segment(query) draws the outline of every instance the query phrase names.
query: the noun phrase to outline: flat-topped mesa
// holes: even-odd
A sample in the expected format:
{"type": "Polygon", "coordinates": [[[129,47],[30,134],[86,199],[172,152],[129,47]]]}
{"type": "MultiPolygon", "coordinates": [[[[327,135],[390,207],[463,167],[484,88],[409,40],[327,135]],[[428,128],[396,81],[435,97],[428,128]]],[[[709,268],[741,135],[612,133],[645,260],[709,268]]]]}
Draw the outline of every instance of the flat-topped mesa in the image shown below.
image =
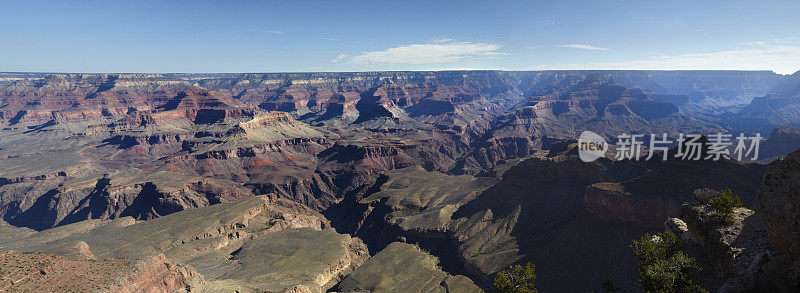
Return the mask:
{"type": "Polygon", "coordinates": [[[180,92],[170,100],[154,108],[146,107],[129,107],[119,120],[109,124],[110,127],[138,127],[157,126],[164,123],[182,119],[195,124],[208,124],[233,120],[239,121],[252,118],[262,111],[254,107],[247,106],[237,101],[218,93],[203,91],[195,91],[191,92],[180,92]]]}
{"type": "Polygon", "coordinates": [[[150,111],[137,111],[133,109],[129,109],[130,113],[121,119],[117,121],[110,123],[109,126],[111,128],[129,126],[139,126],[143,127],[156,124],[162,121],[164,119],[156,119],[161,117],[155,115],[150,111]]]}
{"type": "Polygon", "coordinates": [[[178,92],[172,99],[154,109],[158,112],[163,111],[173,111],[185,113],[185,118],[191,120],[196,124],[207,124],[224,121],[231,118],[242,118],[253,117],[258,110],[256,108],[244,105],[241,102],[219,92],[206,90],[197,88],[178,92]]]}
{"type": "Polygon", "coordinates": [[[222,92],[208,90],[200,88],[192,88],[186,90],[178,91],[175,96],[162,105],[161,104],[158,108],[165,110],[203,108],[221,108],[244,107],[244,105],[239,101],[221,93],[222,92]]]}
{"type": "Polygon", "coordinates": [[[537,109],[544,109],[560,107],[567,107],[567,109],[597,107],[598,113],[602,112],[607,105],[620,102],[641,101],[653,101],[653,92],[635,88],[627,88],[619,84],[615,83],[613,79],[599,74],[592,74],[580,81],[568,80],[563,84],[554,85],[536,93],[529,98],[526,105],[533,106],[537,109]]]}
{"type": "Polygon", "coordinates": [[[533,106],[522,106],[524,107],[519,107],[515,112],[515,116],[522,118],[535,118],[537,117],[536,110],[541,110],[542,108],[541,107],[533,106]]]}
{"type": "Polygon", "coordinates": [[[248,121],[239,123],[238,126],[244,130],[249,130],[258,128],[263,127],[273,127],[279,125],[289,125],[293,126],[301,124],[301,123],[291,117],[290,113],[280,112],[271,112],[257,115],[252,119],[248,121]]]}
{"type": "Polygon", "coordinates": [[[252,119],[237,123],[225,130],[221,129],[217,132],[201,132],[196,134],[195,139],[184,142],[184,149],[199,150],[197,149],[232,150],[260,146],[269,147],[276,143],[281,144],[285,143],[292,144],[312,141],[322,143],[325,138],[325,134],[306,124],[292,118],[290,114],[283,112],[269,112],[255,115],[252,119]]]}
{"type": "Polygon", "coordinates": [[[556,115],[559,109],[589,108],[595,106],[594,101],[585,97],[574,100],[536,100],[536,98],[532,98],[529,102],[531,109],[540,110],[544,110],[548,109],[552,110],[556,115]]]}
{"type": "Polygon", "coordinates": [[[568,79],[562,84],[553,85],[532,95],[525,104],[526,109],[519,112],[522,116],[529,117],[548,116],[557,119],[565,119],[570,123],[579,123],[588,122],[596,117],[602,118],[609,123],[626,125],[631,123],[640,124],[647,123],[662,118],[666,118],[680,113],[678,107],[672,103],[657,100],[660,96],[651,91],[634,88],[627,88],[614,82],[612,78],[597,74],[592,74],[577,82],[573,79],[568,79]],[[619,118],[625,116],[630,116],[630,118],[619,118]]]}

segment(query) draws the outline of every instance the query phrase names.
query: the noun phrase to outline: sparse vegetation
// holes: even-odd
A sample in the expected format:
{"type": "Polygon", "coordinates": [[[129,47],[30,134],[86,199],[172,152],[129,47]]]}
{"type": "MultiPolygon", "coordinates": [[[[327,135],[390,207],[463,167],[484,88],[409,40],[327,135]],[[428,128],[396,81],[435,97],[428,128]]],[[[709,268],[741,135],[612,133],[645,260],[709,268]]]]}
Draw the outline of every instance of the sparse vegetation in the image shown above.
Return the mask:
{"type": "Polygon", "coordinates": [[[532,293],[537,292],[534,286],[534,282],[536,278],[535,271],[535,266],[529,262],[524,267],[520,265],[514,265],[499,272],[495,275],[494,282],[494,286],[497,293],[532,293]]]}
{"type": "Polygon", "coordinates": [[[711,199],[715,197],[719,196],[719,192],[715,190],[708,188],[704,188],[702,189],[698,189],[693,192],[695,202],[702,204],[708,204],[711,199]]]}
{"type": "Polygon", "coordinates": [[[741,198],[733,193],[731,189],[727,189],[719,191],[706,188],[707,189],[699,189],[694,191],[695,201],[701,204],[706,204],[712,207],[722,220],[729,222],[732,220],[732,216],[734,209],[742,206],[741,198]]]}
{"type": "Polygon", "coordinates": [[[699,271],[700,267],[695,260],[682,251],[683,247],[678,236],[668,232],[664,232],[654,235],[646,234],[638,240],[634,240],[631,247],[639,260],[639,274],[638,281],[644,288],[646,292],[708,292],[692,281],[691,276],[699,271]]]}
{"type": "Polygon", "coordinates": [[[264,226],[263,226],[258,229],[253,231],[252,233],[258,233],[266,230],[269,229],[277,223],[278,219],[272,218],[265,222],[264,226]]]}
{"type": "Polygon", "coordinates": [[[742,206],[741,198],[733,194],[733,192],[729,189],[725,189],[727,190],[720,191],[718,196],[714,197],[709,200],[709,205],[713,207],[716,212],[725,220],[730,220],[733,210],[738,207],[742,206]]]}

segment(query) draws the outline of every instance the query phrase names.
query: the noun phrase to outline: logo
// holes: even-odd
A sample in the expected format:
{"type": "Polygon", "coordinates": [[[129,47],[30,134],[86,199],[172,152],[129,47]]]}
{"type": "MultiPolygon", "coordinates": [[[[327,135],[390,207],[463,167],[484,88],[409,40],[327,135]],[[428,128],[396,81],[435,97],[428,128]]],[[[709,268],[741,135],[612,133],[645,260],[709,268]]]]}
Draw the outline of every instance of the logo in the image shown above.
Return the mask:
{"type": "Polygon", "coordinates": [[[578,146],[579,156],[582,161],[586,162],[590,162],[594,161],[599,158],[604,156],[609,147],[607,143],[604,138],[597,134],[593,132],[589,131],[583,131],[578,139],[578,146]]]}

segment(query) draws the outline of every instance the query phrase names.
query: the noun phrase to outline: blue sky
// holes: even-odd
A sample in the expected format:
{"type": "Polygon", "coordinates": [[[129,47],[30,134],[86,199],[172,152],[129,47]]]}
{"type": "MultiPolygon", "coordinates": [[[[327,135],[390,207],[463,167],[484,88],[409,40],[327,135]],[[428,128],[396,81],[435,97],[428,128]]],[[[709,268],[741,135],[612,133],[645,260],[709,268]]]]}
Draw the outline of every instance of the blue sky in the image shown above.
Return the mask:
{"type": "Polygon", "coordinates": [[[490,69],[521,70],[554,69],[766,69],[786,74],[800,70],[800,23],[797,19],[800,1],[642,1],[604,0],[570,1],[73,1],[0,1],[0,71],[91,72],[257,72],[490,69]]]}

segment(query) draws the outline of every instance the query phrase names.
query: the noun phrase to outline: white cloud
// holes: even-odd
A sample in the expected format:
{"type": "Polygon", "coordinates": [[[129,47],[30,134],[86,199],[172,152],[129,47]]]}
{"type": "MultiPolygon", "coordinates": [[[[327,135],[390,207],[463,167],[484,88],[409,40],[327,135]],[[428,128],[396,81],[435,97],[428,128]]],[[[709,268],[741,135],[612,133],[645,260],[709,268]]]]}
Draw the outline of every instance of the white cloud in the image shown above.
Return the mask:
{"type": "Polygon", "coordinates": [[[584,44],[568,44],[564,45],[558,45],[556,46],[562,47],[573,48],[577,49],[594,50],[610,51],[610,49],[598,47],[590,45],[584,44]]]}
{"type": "Polygon", "coordinates": [[[561,65],[548,65],[538,66],[533,69],[617,69],[650,70],[772,70],[781,74],[789,74],[800,70],[800,46],[778,46],[766,45],[760,42],[755,42],[759,48],[702,53],[675,55],[666,55],[656,56],[649,59],[608,63],[567,64],[561,65]]]}
{"type": "Polygon", "coordinates": [[[496,51],[502,46],[496,44],[463,42],[445,42],[443,43],[413,44],[400,46],[387,49],[382,51],[364,52],[361,55],[349,57],[345,57],[333,59],[339,61],[347,59],[349,63],[359,65],[386,65],[409,64],[438,64],[454,62],[469,58],[484,58],[504,54],[496,51]]]}
{"type": "Polygon", "coordinates": [[[336,63],[345,59],[346,58],[350,57],[349,56],[345,54],[339,54],[330,62],[336,63]]]}
{"type": "Polygon", "coordinates": [[[443,43],[452,42],[453,40],[454,39],[446,38],[438,38],[440,39],[436,39],[432,40],[432,42],[437,43],[443,43]]]}
{"type": "Polygon", "coordinates": [[[263,32],[267,33],[283,35],[285,34],[285,32],[276,30],[268,30],[260,29],[259,32],[263,32]]]}

